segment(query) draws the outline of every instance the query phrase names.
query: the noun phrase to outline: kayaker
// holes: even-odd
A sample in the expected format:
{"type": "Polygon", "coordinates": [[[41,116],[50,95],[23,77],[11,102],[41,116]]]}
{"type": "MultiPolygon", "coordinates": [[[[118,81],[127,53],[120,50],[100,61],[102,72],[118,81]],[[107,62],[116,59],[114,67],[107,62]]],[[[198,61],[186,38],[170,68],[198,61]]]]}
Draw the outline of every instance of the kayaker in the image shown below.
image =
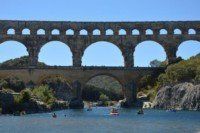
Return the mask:
{"type": "Polygon", "coordinates": [[[54,112],[52,115],[53,118],[57,118],[57,116],[54,112]]]}
{"type": "Polygon", "coordinates": [[[142,108],[136,113],[139,114],[144,114],[143,108],[142,108]]]}

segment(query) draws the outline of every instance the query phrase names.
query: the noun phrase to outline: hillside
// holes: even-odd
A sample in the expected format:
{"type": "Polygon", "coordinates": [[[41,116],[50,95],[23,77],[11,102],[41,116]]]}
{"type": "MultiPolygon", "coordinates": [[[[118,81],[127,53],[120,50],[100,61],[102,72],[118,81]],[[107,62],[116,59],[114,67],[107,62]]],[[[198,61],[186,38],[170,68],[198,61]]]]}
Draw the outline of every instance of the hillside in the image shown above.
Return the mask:
{"type": "MultiPolygon", "coordinates": [[[[21,56],[23,57],[8,60],[4,62],[0,63],[0,67],[2,68],[15,67],[28,67],[28,56],[21,56]]],[[[46,66],[46,64],[41,62],[40,63],[39,61],[38,66],[46,66]]]]}

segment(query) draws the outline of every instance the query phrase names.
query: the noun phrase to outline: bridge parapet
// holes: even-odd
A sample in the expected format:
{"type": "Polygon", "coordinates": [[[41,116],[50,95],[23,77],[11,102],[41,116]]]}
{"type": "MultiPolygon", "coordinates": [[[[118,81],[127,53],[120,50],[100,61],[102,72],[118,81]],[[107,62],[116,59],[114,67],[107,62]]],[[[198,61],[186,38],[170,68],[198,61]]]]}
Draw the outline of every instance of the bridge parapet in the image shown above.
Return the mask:
{"type": "MultiPolygon", "coordinates": [[[[52,30],[56,29],[60,31],[67,31],[69,29],[76,31],[77,35],[79,34],[79,31],[84,30],[91,32],[98,29],[101,33],[106,33],[106,29],[107,30],[119,31],[118,32],[115,33],[119,33],[120,30],[124,30],[131,35],[131,31],[136,29],[142,33],[139,35],[145,35],[146,32],[143,32],[149,29],[153,30],[154,32],[152,33],[156,33],[158,34],[160,30],[164,29],[170,33],[174,33],[172,31],[176,29],[180,29],[181,30],[183,34],[187,34],[189,29],[194,29],[195,31],[199,31],[200,27],[200,21],[166,21],[138,22],[82,22],[62,21],[28,21],[8,20],[1,20],[0,23],[0,28],[3,34],[4,34],[8,33],[6,31],[12,28],[16,30],[19,36],[25,27],[26,28],[31,30],[29,31],[36,31],[40,29],[44,29],[47,33],[51,33],[52,30]]],[[[63,33],[60,35],[65,35],[65,32],[61,32],[63,33]]],[[[35,36],[38,32],[30,32],[32,33],[36,33],[35,36]]],[[[90,33],[89,35],[93,35],[94,34],[90,33]]],[[[113,34],[116,35],[118,34],[113,34]]]]}

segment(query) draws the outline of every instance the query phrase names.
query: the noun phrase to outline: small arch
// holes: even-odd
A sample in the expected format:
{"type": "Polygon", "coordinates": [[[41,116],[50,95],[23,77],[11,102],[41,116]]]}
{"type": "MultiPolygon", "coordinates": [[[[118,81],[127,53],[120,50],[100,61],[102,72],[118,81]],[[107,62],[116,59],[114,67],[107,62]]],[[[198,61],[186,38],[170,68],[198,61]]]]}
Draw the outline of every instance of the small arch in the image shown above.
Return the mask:
{"type": "Polygon", "coordinates": [[[178,46],[178,48],[176,54],[177,57],[182,57],[184,59],[189,59],[191,57],[196,55],[200,53],[200,41],[192,40],[188,40],[183,42],[178,46]]]}
{"type": "Polygon", "coordinates": [[[51,32],[52,35],[59,35],[60,33],[61,32],[57,29],[53,29],[51,32]]]}
{"type": "Polygon", "coordinates": [[[66,30],[66,35],[74,35],[74,30],[70,29],[66,30]]]}
{"type": "Polygon", "coordinates": [[[166,29],[161,29],[159,33],[161,34],[159,35],[167,35],[168,33],[166,29]]]}
{"type": "Polygon", "coordinates": [[[180,29],[174,29],[174,33],[175,35],[179,35],[183,33],[182,32],[180,29]]]}
{"type": "Polygon", "coordinates": [[[106,35],[114,35],[114,31],[111,29],[107,29],[106,31],[106,35]]]}
{"type": "Polygon", "coordinates": [[[101,31],[99,29],[95,29],[94,31],[93,29],[93,35],[101,35],[101,31]]]}
{"type": "Polygon", "coordinates": [[[27,28],[26,28],[22,30],[22,35],[30,35],[30,30],[27,28]]]}
{"type": "Polygon", "coordinates": [[[195,35],[196,33],[197,32],[193,29],[189,29],[188,32],[189,35],[195,35]]]}
{"type": "Polygon", "coordinates": [[[10,35],[14,35],[15,33],[15,29],[11,28],[7,30],[7,34],[10,35]]]}
{"type": "Polygon", "coordinates": [[[80,30],[79,34],[82,35],[88,35],[88,34],[87,30],[83,29],[81,30],[80,30]]]}
{"type": "Polygon", "coordinates": [[[147,29],[146,31],[146,35],[153,35],[153,31],[151,29],[147,29]]]}
{"type": "Polygon", "coordinates": [[[43,29],[38,29],[37,31],[37,35],[45,35],[45,30],[43,29]]]}
{"type": "Polygon", "coordinates": [[[135,29],[132,30],[132,35],[140,35],[140,34],[139,30],[135,29]]]}
{"type": "Polygon", "coordinates": [[[119,35],[126,35],[126,30],[122,29],[119,30],[119,35]]]}

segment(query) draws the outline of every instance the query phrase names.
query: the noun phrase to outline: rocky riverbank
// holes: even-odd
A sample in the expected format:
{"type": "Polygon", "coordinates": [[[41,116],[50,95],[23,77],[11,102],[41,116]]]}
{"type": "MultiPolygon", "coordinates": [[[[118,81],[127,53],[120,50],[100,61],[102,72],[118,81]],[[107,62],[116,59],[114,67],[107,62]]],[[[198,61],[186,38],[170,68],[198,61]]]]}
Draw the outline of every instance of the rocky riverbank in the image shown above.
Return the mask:
{"type": "Polygon", "coordinates": [[[20,93],[17,93],[10,90],[2,89],[4,90],[0,90],[0,97],[1,111],[0,113],[5,114],[14,114],[18,115],[22,112],[27,114],[38,113],[48,112],[57,110],[66,109],[68,108],[68,102],[64,101],[60,101],[56,100],[50,105],[38,99],[33,97],[26,99],[25,98],[25,94],[22,101],[21,99],[20,102],[16,100],[16,97],[20,97],[20,93]]]}
{"type": "Polygon", "coordinates": [[[196,85],[192,84],[194,83],[184,82],[186,83],[180,83],[175,85],[171,85],[165,86],[160,88],[153,102],[153,108],[162,109],[171,109],[171,108],[187,110],[196,110],[200,111],[200,84],[196,85]]]}

